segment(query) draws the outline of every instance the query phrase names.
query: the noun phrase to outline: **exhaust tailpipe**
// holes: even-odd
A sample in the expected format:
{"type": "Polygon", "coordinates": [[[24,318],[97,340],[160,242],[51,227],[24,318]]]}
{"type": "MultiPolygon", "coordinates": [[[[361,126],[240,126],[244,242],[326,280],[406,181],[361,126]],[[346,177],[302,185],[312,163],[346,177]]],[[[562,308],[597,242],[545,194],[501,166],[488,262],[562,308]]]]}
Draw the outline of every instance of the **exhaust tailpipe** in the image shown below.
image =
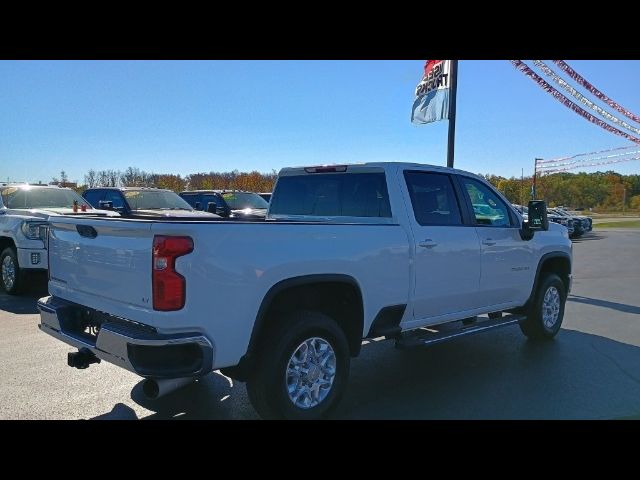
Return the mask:
{"type": "Polygon", "coordinates": [[[151,400],[155,400],[166,395],[167,394],[184,387],[194,382],[196,378],[190,377],[183,378],[163,379],[156,379],[148,378],[144,381],[142,386],[143,392],[147,399],[151,400]]]}

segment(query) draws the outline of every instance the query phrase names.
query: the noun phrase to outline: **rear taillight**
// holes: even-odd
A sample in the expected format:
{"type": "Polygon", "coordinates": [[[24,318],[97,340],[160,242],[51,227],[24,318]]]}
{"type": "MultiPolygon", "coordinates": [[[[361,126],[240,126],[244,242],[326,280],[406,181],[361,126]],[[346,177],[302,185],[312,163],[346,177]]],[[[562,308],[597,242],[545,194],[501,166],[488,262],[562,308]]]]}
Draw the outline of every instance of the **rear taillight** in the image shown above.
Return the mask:
{"type": "Polygon", "coordinates": [[[152,272],[153,304],[154,310],[165,311],[179,310],[184,307],[186,294],[186,282],[184,277],[175,271],[175,259],[193,251],[193,241],[190,237],[180,236],[155,236],[153,241],[152,272]]]}

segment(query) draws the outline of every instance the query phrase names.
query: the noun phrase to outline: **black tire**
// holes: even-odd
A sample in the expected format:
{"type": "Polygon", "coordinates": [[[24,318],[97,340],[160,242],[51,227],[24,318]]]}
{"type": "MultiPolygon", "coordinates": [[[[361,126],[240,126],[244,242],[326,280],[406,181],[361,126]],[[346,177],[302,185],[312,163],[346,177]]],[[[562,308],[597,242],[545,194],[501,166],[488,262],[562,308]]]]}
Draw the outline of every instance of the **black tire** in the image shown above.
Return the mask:
{"type": "Polygon", "coordinates": [[[19,266],[17,255],[13,247],[6,247],[0,255],[0,283],[5,291],[7,293],[11,295],[17,295],[21,293],[25,283],[24,279],[25,275],[19,266]],[[5,278],[2,272],[6,257],[9,257],[15,271],[15,275],[12,283],[9,288],[5,282],[5,278]]]}
{"type": "Polygon", "coordinates": [[[350,363],[350,355],[348,343],[344,332],[333,319],[322,313],[310,311],[297,311],[289,315],[271,329],[263,339],[259,347],[254,369],[251,373],[247,382],[247,389],[250,401],[260,416],[266,419],[290,419],[307,420],[325,418],[338,404],[344,392],[348,379],[350,363]],[[318,405],[305,409],[294,404],[288,394],[286,377],[287,367],[292,356],[304,341],[316,337],[329,343],[335,355],[335,376],[329,392],[318,405]]]}
{"type": "MultiPolygon", "coordinates": [[[[555,274],[549,273],[542,278],[539,284],[534,298],[532,303],[526,312],[527,319],[519,324],[524,335],[533,340],[550,340],[559,332],[563,320],[566,298],[565,286],[559,276],[555,274]],[[559,297],[559,307],[556,320],[551,326],[545,324],[543,316],[544,310],[544,301],[546,293],[554,287],[559,297]]],[[[550,294],[554,293],[551,290],[550,294]]]]}

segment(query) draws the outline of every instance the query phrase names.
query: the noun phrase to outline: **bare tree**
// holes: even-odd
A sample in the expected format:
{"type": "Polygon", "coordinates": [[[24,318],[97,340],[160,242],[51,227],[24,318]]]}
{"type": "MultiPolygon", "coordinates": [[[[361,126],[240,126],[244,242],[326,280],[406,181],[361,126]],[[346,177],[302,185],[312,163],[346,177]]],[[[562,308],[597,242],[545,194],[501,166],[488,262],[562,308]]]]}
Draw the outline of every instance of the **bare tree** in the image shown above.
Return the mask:
{"type": "Polygon", "coordinates": [[[108,185],[106,186],[114,187],[118,186],[122,175],[120,171],[116,171],[111,169],[107,171],[108,181],[108,185]]]}
{"type": "Polygon", "coordinates": [[[139,186],[140,174],[140,169],[133,167],[129,167],[121,174],[121,181],[123,186],[131,187],[135,186],[139,186]]]}
{"type": "Polygon", "coordinates": [[[97,172],[93,169],[90,169],[84,176],[85,183],[88,187],[89,188],[93,188],[97,186],[98,186],[98,176],[97,172]]]}
{"type": "Polygon", "coordinates": [[[103,170],[101,170],[97,172],[97,186],[99,186],[103,187],[108,186],[108,178],[107,171],[103,170]]]}

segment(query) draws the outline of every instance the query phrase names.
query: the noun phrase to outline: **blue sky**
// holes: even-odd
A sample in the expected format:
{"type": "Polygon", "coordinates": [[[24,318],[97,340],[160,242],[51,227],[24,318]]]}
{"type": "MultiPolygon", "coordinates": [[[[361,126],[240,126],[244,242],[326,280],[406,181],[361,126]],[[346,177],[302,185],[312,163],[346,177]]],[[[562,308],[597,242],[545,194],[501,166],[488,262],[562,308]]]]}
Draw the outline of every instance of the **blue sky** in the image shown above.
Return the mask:
{"type": "MultiPolygon", "coordinates": [[[[409,123],[414,90],[421,76],[424,60],[409,61],[0,61],[0,180],[47,181],[64,169],[71,180],[81,180],[88,169],[137,167],[148,171],[185,174],[205,171],[248,170],[271,171],[285,166],[366,161],[406,161],[446,165],[447,121],[418,126],[409,123]]],[[[459,70],[458,112],[455,167],[475,172],[514,176],[531,173],[534,157],[549,158],[632,144],[627,140],[605,131],[567,109],[505,61],[460,61],[459,70]]],[[[640,61],[567,61],[572,67],[607,95],[636,114],[640,113],[640,61]]],[[[640,173],[640,161],[609,166],[620,173],[640,173]]]]}

